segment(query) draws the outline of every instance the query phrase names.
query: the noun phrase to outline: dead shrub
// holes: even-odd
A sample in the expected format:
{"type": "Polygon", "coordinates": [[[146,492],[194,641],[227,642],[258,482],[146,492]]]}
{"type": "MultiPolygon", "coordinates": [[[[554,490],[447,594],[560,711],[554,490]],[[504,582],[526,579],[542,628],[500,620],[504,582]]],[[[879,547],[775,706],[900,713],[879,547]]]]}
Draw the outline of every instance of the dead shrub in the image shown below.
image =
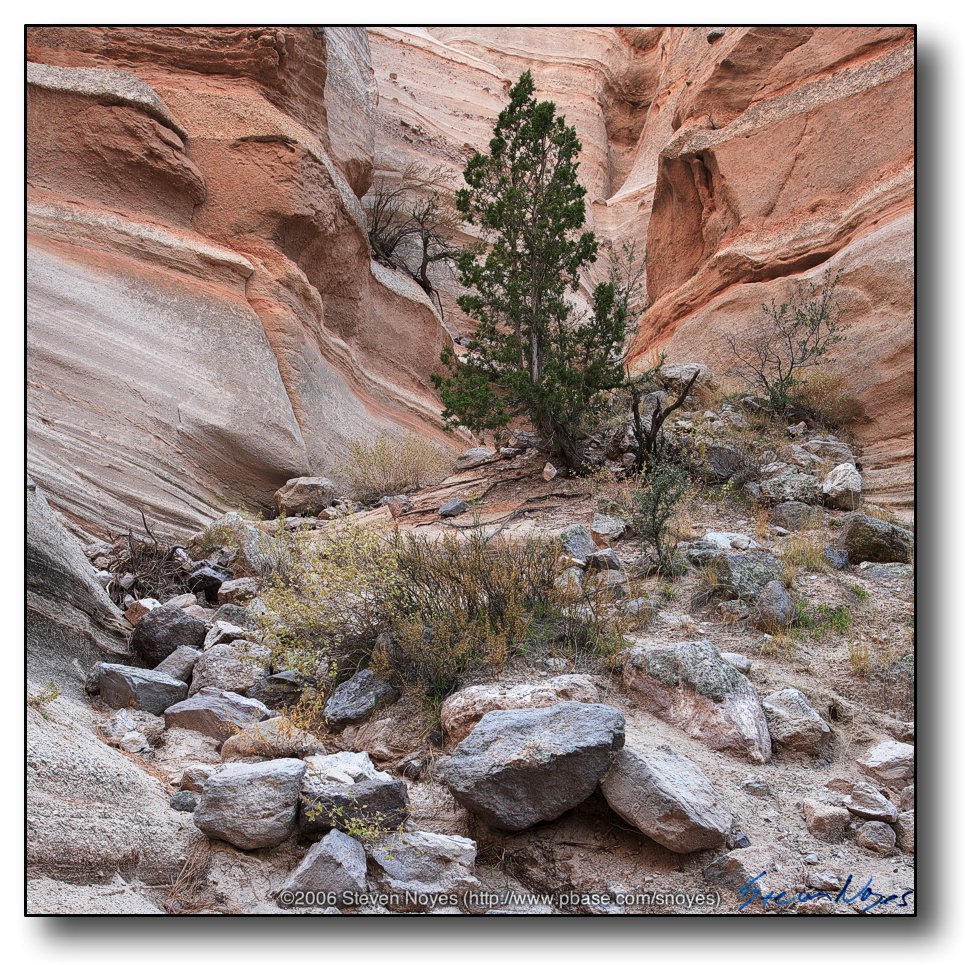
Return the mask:
{"type": "Polygon", "coordinates": [[[131,530],[114,540],[109,551],[107,568],[113,577],[108,592],[114,601],[120,605],[127,593],[139,598],[149,597],[162,600],[188,591],[187,572],[184,567],[187,557],[184,548],[169,537],[153,532],[142,511],[141,515],[144,534],[136,534],[131,530]],[[134,583],[127,588],[121,582],[127,574],[134,576],[134,583]]]}

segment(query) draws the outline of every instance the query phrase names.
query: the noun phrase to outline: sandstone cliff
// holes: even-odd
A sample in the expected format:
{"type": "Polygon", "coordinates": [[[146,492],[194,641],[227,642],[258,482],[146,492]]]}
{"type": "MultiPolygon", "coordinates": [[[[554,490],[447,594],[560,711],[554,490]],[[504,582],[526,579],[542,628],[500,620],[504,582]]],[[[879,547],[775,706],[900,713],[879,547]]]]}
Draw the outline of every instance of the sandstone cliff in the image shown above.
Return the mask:
{"type": "Polygon", "coordinates": [[[137,507],[169,528],[184,529],[237,503],[259,506],[289,477],[328,470],[348,439],[387,427],[442,435],[427,380],[447,336],[421,288],[370,263],[360,200],[371,181],[376,97],[365,32],[355,28],[34,28],[28,36],[29,234],[29,468],[61,510],[90,529],[120,528],[137,519],[137,507]]]}
{"type": "MultiPolygon", "coordinates": [[[[631,358],[639,364],[657,347],[676,360],[697,358],[719,369],[726,366],[720,334],[756,321],[761,303],[786,296],[796,281],[821,275],[828,265],[842,272],[841,297],[851,331],[837,364],[871,419],[859,428],[871,499],[908,509],[912,498],[913,422],[913,113],[914,42],[911,30],[899,28],[450,28],[369,30],[379,92],[377,167],[393,171],[415,157],[443,161],[456,172],[472,150],[483,147],[509,86],[525,68],[533,71],[539,95],[555,100],[582,138],[581,174],[591,202],[588,222],[603,238],[636,240],[649,256],[648,295],[652,304],[632,345],[631,358]]],[[[468,324],[449,303],[446,322],[456,328],[468,324]]]]}

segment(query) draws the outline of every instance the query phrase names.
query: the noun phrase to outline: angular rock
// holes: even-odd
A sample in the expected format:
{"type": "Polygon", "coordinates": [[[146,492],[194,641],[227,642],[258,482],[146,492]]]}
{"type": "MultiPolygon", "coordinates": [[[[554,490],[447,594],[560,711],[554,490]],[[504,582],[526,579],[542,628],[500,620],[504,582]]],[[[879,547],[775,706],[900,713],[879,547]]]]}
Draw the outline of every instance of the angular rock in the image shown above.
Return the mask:
{"type": "Polygon", "coordinates": [[[390,704],[398,697],[398,692],[369,669],[364,669],[337,687],[325,705],[324,714],[326,722],[332,729],[339,730],[349,725],[358,723],[369,717],[378,707],[390,704]]]}
{"type": "Polygon", "coordinates": [[[853,814],[866,819],[894,823],[898,815],[898,809],[872,785],[865,782],[858,782],[853,787],[849,796],[844,799],[845,807],[853,814]]]}
{"type": "Polygon", "coordinates": [[[136,626],[142,617],[152,610],[162,605],[158,600],[151,598],[143,598],[134,602],[126,609],[124,614],[125,618],[132,626],[136,626]]]}
{"type": "Polygon", "coordinates": [[[903,563],[872,563],[867,561],[860,564],[858,568],[860,576],[877,582],[908,581],[912,580],[914,576],[914,568],[911,564],[903,563]]]}
{"type": "Polygon", "coordinates": [[[809,504],[818,503],[821,495],[818,483],[814,476],[787,467],[760,482],[761,502],[770,505],[792,501],[809,504]]]}
{"type": "Polygon", "coordinates": [[[816,438],[806,442],[801,446],[805,451],[827,462],[832,462],[836,464],[855,464],[855,458],[852,449],[847,445],[836,440],[832,440],[816,438]]]}
{"type": "Polygon", "coordinates": [[[259,592],[260,581],[252,577],[243,577],[223,582],[218,590],[217,601],[222,606],[226,604],[242,605],[248,602],[259,592]]]}
{"type": "Polygon", "coordinates": [[[770,510],[770,520],[773,525],[792,531],[813,528],[821,524],[825,515],[824,511],[819,507],[796,501],[781,502],[770,510]]]}
{"type": "Polygon", "coordinates": [[[438,511],[438,515],[443,518],[451,518],[456,517],[465,513],[469,510],[469,505],[467,501],[459,497],[452,497],[440,506],[438,511]]]}
{"type": "Polygon", "coordinates": [[[194,667],[190,691],[192,695],[207,687],[244,694],[254,685],[268,677],[270,654],[267,648],[244,640],[233,643],[218,644],[203,650],[194,667]]]}
{"type": "Polygon", "coordinates": [[[877,744],[867,751],[858,761],[863,770],[876,777],[888,787],[899,789],[910,783],[914,777],[914,745],[887,739],[877,744]]]}
{"type": "Polygon", "coordinates": [[[117,664],[98,663],[95,667],[101,699],[111,708],[132,708],[159,716],[170,706],[184,699],[187,695],[187,684],[165,673],[117,664]]]}
{"type": "Polygon", "coordinates": [[[316,516],[335,501],[336,486],[328,477],[306,476],[288,480],[274,495],[275,504],[279,514],[287,516],[316,516]]]}
{"type": "Polygon", "coordinates": [[[559,473],[558,469],[551,463],[547,462],[544,466],[541,474],[544,481],[549,482],[553,481],[559,473]]]}
{"type": "Polygon", "coordinates": [[[743,674],[747,675],[752,668],[752,661],[746,655],[737,653],[727,652],[722,652],[720,655],[722,659],[743,674]]]}
{"type": "Polygon", "coordinates": [[[253,757],[273,759],[284,758],[302,758],[323,752],[324,748],[314,735],[294,725],[286,718],[280,716],[247,724],[243,729],[226,740],[221,749],[222,760],[227,761],[253,757]]]}
{"type": "Polygon", "coordinates": [[[283,671],[255,682],[248,690],[247,696],[260,701],[266,706],[272,709],[279,709],[296,702],[300,698],[305,685],[304,678],[295,671],[283,671]]]}
{"type": "Polygon", "coordinates": [[[906,563],[913,549],[914,538],[912,533],[891,523],[860,513],[852,513],[847,517],[838,541],[838,547],[847,551],[852,565],[866,561],[884,563],[893,562],[906,563]]]}
{"type": "Polygon", "coordinates": [[[587,798],[607,771],[613,752],[624,745],[624,716],[617,709],[601,704],[586,704],[568,701],[544,708],[488,712],[451,755],[438,763],[436,773],[462,805],[498,830],[521,830],[537,823],[555,819],[587,798]]]}
{"type": "Polygon", "coordinates": [[[183,769],[179,783],[179,787],[183,791],[200,792],[208,779],[214,773],[216,769],[213,765],[203,764],[189,764],[183,769]]]}
{"type": "Polygon", "coordinates": [[[597,547],[588,528],[581,524],[574,524],[563,531],[559,537],[566,555],[580,563],[585,564],[588,556],[596,551],[597,547]]]}
{"type": "Polygon", "coordinates": [[[170,802],[172,809],[183,812],[191,812],[195,811],[198,803],[196,795],[190,791],[180,790],[173,795],[170,802]]]}
{"type": "Polygon", "coordinates": [[[218,593],[224,582],[232,580],[234,573],[227,568],[205,561],[202,565],[198,565],[187,577],[188,586],[195,594],[203,594],[206,601],[212,604],[218,602],[218,593]]]}
{"type": "Polygon", "coordinates": [[[592,570],[605,570],[618,571],[622,570],[622,565],[616,553],[610,547],[602,550],[598,550],[588,554],[585,561],[587,569],[592,570]]]}
{"type": "Polygon", "coordinates": [[[816,755],[826,755],[830,750],[831,730],[813,708],[803,693],[793,687],[771,693],[762,699],[762,704],[772,742],[783,750],[796,751],[816,755]]]}
{"type": "Polygon", "coordinates": [[[213,646],[230,643],[239,640],[249,639],[252,635],[252,630],[220,620],[215,622],[205,636],[202,649],[207,650],[213,646]]]}
{"type": "Polygon", "coordinates": [[[194,666],[202,652],[192,647],[180,646],[155,668],[156,672],[163,673],[182,681],[186,683],[190,682],[194,666]]]}
{"type": "Polygon", "coordinates": [[[205,782],[194,816],[194,824],[210,838],[226,841],[243,850],[277,846],[292,834],[296,826],[300,789],[306,766],[303,760],[284,759],[253,763],[228,763],[205,782]]]}
{"type": "MultiPolygon", "coordinates": [[[[344,894],[364,894],[367,890],[367,874],[365,850],[359,842],[339,830],[332,830],[310,848],[303,859],[287,878],[281,888],[281,894],[291,891],[344,894]]],[[[335,905],[343,904],[343,900],[336,900],[335,905]]]]}
{"type": "Polygon", "coordinates": [[[720,546],[708,540],[698,540],[690,542],[685,552],[685,557],[688,563],[695,567],[704,567],[714,563],[723,554],[720,546]]]}
{"type": "Polygon", "coordinates": [[[388,831],[401,827],[407,819],[409,802],[405,782],[375,768],[366,753],[341,752],[336,754],[310,756],[306,761],[307,767],[298,819],[300,834],[309,839],[317,838],[332,828],[344,829],[360,823],[375,830],[388,831]]]}
{"type": "Polygon", "coordinates": [[[742,484],[747,481],[753,468],[752,464],[744,452],[736,447],[717,442],[712,442],[707,444],[702,451],[703,458],[702,467],[703,474],[710,483],[721,484],[734,480],[742,484]]]}
{"type": "Polygon", "coordinates": [[[750,537],[745,534],[720,531],[707,531],[702,540],[712,543],[722,550],[739,550],[760,549],[759,545],[750,537]]]}
{"type": "Polygon", "coordinates": [[[885,855],[892,852],[896,844],[896,834],[894,829],[888,824],[878,821],[868,821],[860,827],[855,837],[855,842],[861,847],[876,854],[885,855]]]}
{"type": "Polygon", "coordinates": [[[837,466],[826,475],[822,483],[822,493],[826,504],[834,508],[846,510],[856,510],[860,502],[862,487],[862,480],[860,474],[853,464],[844,463],[837,466]]]}
{"type": "Polygon", "coordinates": [[[390,836],[386,841],[373,845],[369,850],[374,875],[373,890],[394,896],[401,901],[392,905],[394,911],[424,911],[429,906],[425,902],[436,896],[446,895],[454,898],[478,889],[479,881],[473,874],[476,856],[476,843],[466,837],[439,834],[423,831],[411,831],[390,836]]]}
{"type": "Polygon", "coordinates": [[[915,809],[902,810],[899,814],[894,827],[897,845],[902,852],[910,854],[915,853],[915,809]]]}
{"type": "Polygon", "coordinates": [[[752,619],[753,626],[767,633],[774,633],[789,628],[795,618],[795,608],[793,600],[781,580],[772,580],[765,585],[757,598],[752,619]]]}
{"type": "Polygon", "coordinates": [[[841,840],[847,832],[851,819],[851,814],[844,808],[813,799],[805,799],[802,806],[806,824],[811,834],[818,839],[830,842],[841,840]]]}
{"type": "Polygon", "coordinates": [[[625,747],[615,755],[609,771],[601,782],[601,790],[611,808],[645,835],[673,852],[685,853],[722,846],[731,829],[732,816],[725,803],[698,767],[686,758],[665,747],[649,753],[625,747]]]}
{"type": "Polygon", "coordinates": [[[714,646],[705,640],[652,647],[636,647],[630,652],[624,666],[624,682],[638,703],[656,716],[676,726],[715,749],[745,757],[756,763],[766,762],[771,757],[771,741],[763,710],[757,693],[745,677],[722,658],[714,646]]]}
{"type": "MultiPolygon", "coordinates": [[[[705,867],[703,875],[708,882],[725,886],[731,889],[738,891],[763,872],[771,872],[776,864],[774,853],[765,844],[733,850],[717,859],[705,867]]],[[[751,891],[746,894],[747,900],[755,894],[751,891]]],[[[768,891],[765,885],[763,890],[768,891]]]]}
{"type": "Polygon", "coordinates": [[[714,383],[712,372],[706,365],[694,362],[665,364],[659,369],[658,377],[661,383],[668,389],[678,392],[684,389],[693,377],[697,376],[692,387],[711,387],[714,383]]]}
{"type": "MultiPolygon", "coordinates": [[[[255,614],[245,607],[229,603],[221,605],[212,617],[212,628],[219,623],[223,623],[241,628],[245,630],[252,630],[256,628],[255,614]]],[[[261,601],[256,600],[252,603],[261,601]]]]}
{"type": "Polygon", "coordinates": [[[454,468],[458,471],[462,471],[475,468],[489,461],[495,454],[495,450],[485,447],[477,447],[464,451],[455,461],[454,468]]]}
{"type": "Polygon", "coordinates": [[[263,720],[272,716],[272,712],[260,702],[234,693],[221,691],[215,688],[206,688],[184,700],[167,708],[164,713],[166,728],[178,727],[201,733],[222,742],[251,722],[263,720]]]}
{"type": "Polygon", "coordinates": [[[754,602],[767,584],[773,581],[781,581],[783,577],[783,568],[780,562],[768,552],[757,550],[729,552],[722,553],[714,560],[719,586],[731,595],[747,602],[754,602]]]}
{"type": "Polygon", "coordinates": [[[388,507],[390,514],[392,518],[397,518],[404,513],[412,509],[413,505],[412,500],[408,497],[404,495],[394,495],[381,498],[381,504],[388,507]]]}
{"type": "Polygon", "coordinates": [[[149,666],[154,667],[181,646],[188,646],[198,649],[202,646],[207,629],[204,622],[186,614],[180,607],[169,603],[151,610],[140,619],[132,634],[131,645],[135,653],[149,666]]]}
{"type": "Polygon", "coordinates": [[[487,713],[493,710],[512,710],[551,706],[562,701],[575,701],[583,703],[597,703],[600,699],[598,688],[589,676],[581,674],[573,674],[560,676],[533,684],[522,684],[510,687],[495,684],[474,686],[458,691],[447,698],[442,705],[440,715],[442,729],[452,741],[462,741],[487,713]]]}
{"type": "Polygon", "coordinates": [[[617,517],[596,513],[590,526],[592,537],[597,541],[603,543],[619,540],[626,531],[626,523],[617,517]]]}

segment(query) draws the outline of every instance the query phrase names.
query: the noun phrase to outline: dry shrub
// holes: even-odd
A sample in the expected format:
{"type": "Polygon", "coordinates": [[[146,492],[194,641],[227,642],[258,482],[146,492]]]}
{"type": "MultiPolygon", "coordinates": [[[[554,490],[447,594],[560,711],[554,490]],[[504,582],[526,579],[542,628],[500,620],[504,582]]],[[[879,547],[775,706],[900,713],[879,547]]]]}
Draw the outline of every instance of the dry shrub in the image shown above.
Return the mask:
{"type": "Polygon", "coordinates": [[[186,556],[182,547],[171,538],[153,531],[142,512],[143,535],[130,531],[114,540],[109,551],[107,568],[113,578],[109,592],[114,601],[120,603],[128,592],[138,598],[146,597],[164,599],[187,591],[187,574],[183,566],[186,556]],[[136,580],[130,589],[123,588],[119,581],[126,574],[132,574],[136,580]]]}
{"type": "Polygon", "coordinates": [[[802,570],[809,572],[824,572],[828,570],[828,562],[824,554],[824,548],[826,544],[823,533],[816,533],[800,531],[790,535],[781,548],[780,557],[785,569],[785,577],[792,572],[794,577],[802,570]]]}
{"type": "Polygon", "coordinates": [[[812,372],[795,385],[791,393],[791,402],[793,407],[812,421],[830,429],[847,430],[869,422],[870,418],[863,404],[852,395],[846,379],[842,374],[821,370],[812,372]]]}
{"type": "Polygon", "coordinates": [[[398,436],[381,433],[370,441],[356,440],[349,444],[346,455],[338,465],[337,472],[347,483],[354,498],[364,503],[374,502],[384,496],[408,492],[438,482],[451,472],[453,461],[450,455],[432,443],[412,435],[398,436]]]}
{"type": "Polygon", "coordinates": [[[171,883],[164,901],[164,909],[168,914],[179,915],[197,914],[214,908],[215,904],[207,893],[207,875],[210,862],[210,845],[203,840],[189,855],[177,876],[171,883]]]}

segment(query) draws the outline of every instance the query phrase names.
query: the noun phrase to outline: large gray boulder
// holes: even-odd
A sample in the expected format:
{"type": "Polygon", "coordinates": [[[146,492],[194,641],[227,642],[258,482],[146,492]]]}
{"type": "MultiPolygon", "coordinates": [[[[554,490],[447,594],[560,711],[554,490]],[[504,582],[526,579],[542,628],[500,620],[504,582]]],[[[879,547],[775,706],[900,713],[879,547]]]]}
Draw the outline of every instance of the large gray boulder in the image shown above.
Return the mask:
{"type": "Polygon", "coordinates": [[[575,524],[568,527],[560,533],[559,537],[566,555],[582,564],[586,563],[587,558],[598,549],[589,529],[584,524],[575,524]]]}
{"type": "Polygon", "coordinates": [[[349,725],[359,723],[369,717],[378,707],[390,704],[398,697],[398,692],[369,669],[364,669],[337,687],[325,705],[324,716],[329,727],[335,730],[340,730],[349,725]]]}
{"type": "Polygon", "coordinates": [[[454,468],[458,471],[462,471],[475,468],[487,462],[495,456],[495,451],[487,447],[476,447],[464,451],[455,461],[454,468]]]}
{"type": "Polygon", "coordinates": [[[317,838],[332,828],[344,829],[360,822],[374,830],[395,830],[403,825],[408,815],[409,800],[405,782],[376,769],[366,753],[340,752],[332,755],[314,755],[306,758],[307,770],[303,784],[302,802],[298,818],[299,830],[303,837],[317,838]]]}
{"type": "Polygon", "coordinates": [[[428,902],[439,901],[440,896],[448,896],[448,902],[458,901],[459,897],[478,888],[480,882],[473,874],[476,856],[476,843],[465,837],[420,831],[414,831],[391,835],[368,849],[373,871],[373,890],[395,897],[395,903],[391,906],[394,911],[424,911],[433,906],[428,902]]]}
{"type": "MultiPolygon", "coordinates": [[[[286,879],[280,891],[280,896],[290,892],[333,893],[337,896],[367,893],[367,871],[365,850],[357,840],[338,830],[332,830],[311,847],[301,862],[286,879]]],[[[344,904],[337,897],[334,905],[344,904]]]]}
{"type": "Polygon", "coordinates": [[[200,656],[200,651],[192,647],[183,646],[179,647],[154,668],[156,672],[163,673],[186,683],[190,682],[194,666],[200,656]]]}
{"type": "Polygon", "coordinates": [[[488,712],[449,757],[437,763],[437,773],[460,803],[498,830],[521,830],[543,821],[553,820],[585,800],[592,793],[610,765],[611,755],[624,744],[624,715],[615,708],[602,704],[587,704],[569,701],[544,708],[488,712]]]}
{"type": "Polygon", "coordinates": [[[772,741],[782,750],[795,751],[826,757],[830,750],[831,730],[814,709],[804,694],[793,687],[771,693],[762,699],[762,704],[772,741]]]}
{"type": "Polygon", "coordinates": [[[826,512],[819,507],[796,501],[787,501],[774,506],[770,513],[770,520],[772,524],[791,531],[812,528],[822,524],[826,512]]]}
{"type": "Polygon", "coordinates": [[[743,674],[723,659],[715,647],[706,640],[657,646],[638,646],[631,651],[624,665],[624,682],[639,704],[654,715],[676,726],[715,749],[742,756],[756,763],[766,762],[771,757],[771,740],[758,694],[743,674]]]}
{"type": "Polygon", "coordinates": [[[914,780],[915,748],[912,744],[891,740],[885,740],[873,746],[858,761],[860,767],[887,786],[898,789],[902,789],[914,780]]]}
{"type": "Polygon", "coordinates": [[[217,644],[203,651],[194,667],[190,691],[192,695],[206,688],[211,688],[245,694],[252,687],[269,676],[270,652],[264,647],[244,640],[233,643],[217,644]]]}
{"type": "Polygon", "coordinates": [[[882,563],[896,562],[907,563],[914,546],[914,538],[911,532],[888,522],[860,513],[852,513],[847,517],[838,541],[839,548],[847,551],[852,564],[868,561],[882,563]]]}
{"type": "Polygon", "coordinates": [[[210,838],[226,841],[243,850],[276,846],[290,836],[296,827],[299,796],[306,765],[302,760],[284,759],[253,763],[234,763],[225,765],[205,782],[194,816],[194,824],[210,838]]]}
{"type": "Polygon", "coordinates": [[[195,731],[223,742],[251,722],[263,720],[273,715],[272,711],[258,701],[235,693],[222,691],[215,688],[206,688],[184,700],[167,708],[164,712],[166,728],[182,728],[195,731]]]}
{"type": "Polygon", "coordinates": [[[336,489],[335,484],[327,477],[299,477],[287,481],[274,495],[275,504],[279,513],[288,516],[317,516],[322,510],[331,506],[335,499],[336,489]]]}
{"type": "Polygon", "coordinates": [[[625,820],[653,840],[674,852],[685,853],[722,846],[732,826],[732,816],[726,804],[697,765],[668,748],[648,752],[625,747],[615,755],[611,768],[601,783],[601,789],[610,807],[625,820]]]}
{"type": "Polygon", "coordinates": [[[247,696],[258,700],[270,708],[278,709],[296,702],[300,697],[305,687],[305,678],[295,671],[282,671],[256,682],[247,690],[247,696]]]}
{"type": "Polygon", "coordinates": [[[730,596],[749,602],[754,602],[767,584],[773,581],[781,581],[783,577],[783,567],[779,560],[769,553],[761,550],[734,551],[724,552],[717,556],[713,563],[721,589],[730,596]]]}
{"type": "Polygon", "coordinates": [[[847,463],[842,463],[830,471],[822,481],[822,493],[826,504],[833,508],[848,510],[856,510],[861,500],[862,484],[862,479],[860,474],[853,464],[847,463]]]}
{"type": "Polygon", "coordinates": [[[208,629],[204,621],[187,614],[179,605],[168,603],[150,611],[141,618],[134,629],[131,641],[133,649],[142,660],[151,667],[155,667],[182,645],[198,649],[202,647],[208,629]]]}
{"type": "Polygon", "coordinates": [[[813,504],[820,502],[821,496],[819,484],[814,476],[799,471],[789,466],[784,466],[760,482],[760,501],[768,505],[774,505],[791,501],[813,504]]]}
{"type": "Polygon", "coordinates": [[[170,706],[184,699],[187,695],[187,684],[165,673],[122,665],[101,662],[95,665],[90,676],[103,701],[112,708],[133,708],[159,716],[170,706]]]}

